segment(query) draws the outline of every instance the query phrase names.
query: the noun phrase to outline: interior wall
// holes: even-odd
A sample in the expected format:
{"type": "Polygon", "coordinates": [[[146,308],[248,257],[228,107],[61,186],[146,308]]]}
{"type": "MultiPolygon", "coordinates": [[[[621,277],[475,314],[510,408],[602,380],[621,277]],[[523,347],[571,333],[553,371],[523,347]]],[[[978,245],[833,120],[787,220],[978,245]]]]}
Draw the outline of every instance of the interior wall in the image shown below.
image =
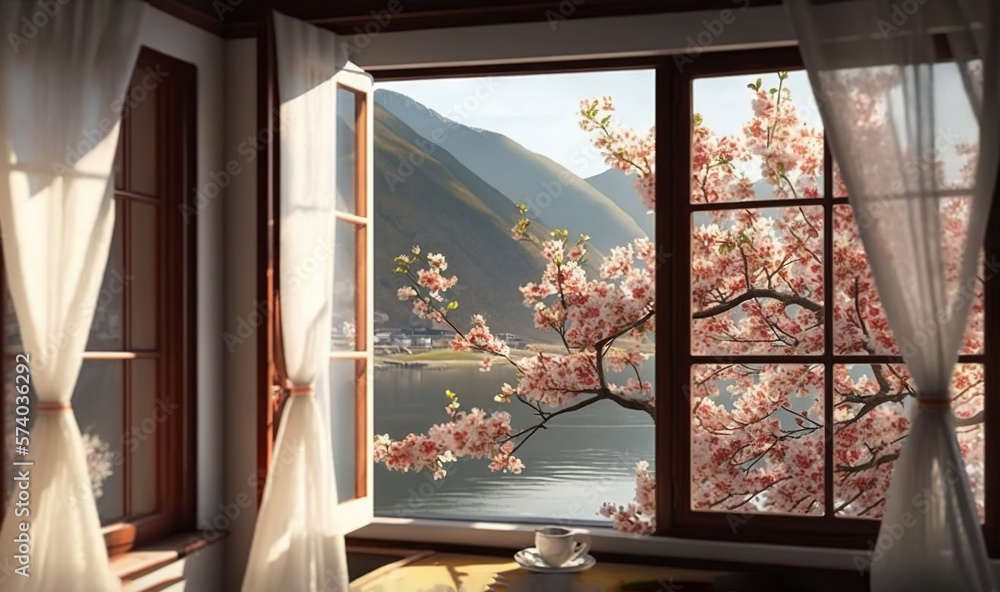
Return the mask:
{"type": "Polygon", "coordinates": [[[784,6],[748,8],[746,0],[733,0],[732,7],[720,10],[593,19],[573,19],[573,2],[562,2],[561,14],[552,14],[547,22],[382,33],[386,22],[375,19],[356,29],[360,33],[343,36],[342,47],[350,53],[353,62],[372,72],[385,69],[516,63],[678,54],[677,66],[683,68],[686,58],[695,59],[703,52],[797,45],[794,30],[784,6]]]}
{"type": "MultiPolygon", "coordinates": [[[[224,385],[224,346],[221,338],[224,288],[223,270],[229,266],[224,259],[224,205],[222,197],[200,202],[196,193],[186,202],[196,211],[189,216],[189,223],[196,225],[197,295],[196,309],[197,373],[197,494],[196,515],[198,524],[211,521],[223,500],[223,457],[226,428],[222,396],[224,385]]],[[[223,109],[224,43],[222,39],[149,6],[142,36],[144,46],[193,64],[197,69],[197,188],[202,191],[213,183],[211,173],[223,167],[223,109]]],[[[222,589],[222,561],[210,557],[221,558],[220,550],[209,547],[191,556],[186,563],[192,566],[186,588],[187,592],[217,592],[222,589]]]]}
{"type": "Polygon", "coordinates": [[[224,328],[227,334],[223,344],[226,365],[226,411],[229,428],[226,434],[226,480],[225,497],[230,513],[239,517],[230,521],[226,560],[226,572],[232,590],[241,582],[252,536],[257,507],[257,474],[257,415],[256,332],[263,317],[258,311],[256,287],[257,277],[257,159],[264,154],[256,149],[262,145],[257,135],[256,38],[226,41],[225,131],[224,154],[230,179],[226,192],[226,310],[224,328]]]}

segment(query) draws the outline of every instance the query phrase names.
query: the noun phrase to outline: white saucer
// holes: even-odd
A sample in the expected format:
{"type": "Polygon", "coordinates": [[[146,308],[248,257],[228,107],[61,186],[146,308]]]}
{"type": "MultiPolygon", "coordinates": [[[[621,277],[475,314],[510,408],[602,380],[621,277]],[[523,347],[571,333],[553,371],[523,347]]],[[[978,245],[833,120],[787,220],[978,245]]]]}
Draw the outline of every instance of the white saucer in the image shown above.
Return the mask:
{"type": "Polygon", "coordinates": [[[567,563],[558,567],[553,567],[546,564],[539,554],[537,548],[533,547],[529,547],[516,553],[514,557],[515,561],[523,568],[529,571],[540,573],[574,573],[587,570],[597,563],[594,557],[586,553],[567,563]]]}

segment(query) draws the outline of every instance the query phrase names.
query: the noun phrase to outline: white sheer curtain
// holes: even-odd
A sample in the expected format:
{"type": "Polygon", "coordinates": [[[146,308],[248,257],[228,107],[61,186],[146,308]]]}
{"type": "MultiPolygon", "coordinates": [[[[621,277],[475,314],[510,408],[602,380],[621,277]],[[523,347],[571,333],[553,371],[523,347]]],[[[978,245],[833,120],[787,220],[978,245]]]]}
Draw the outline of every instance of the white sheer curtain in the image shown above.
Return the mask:
{"type": "Polygon", "coordinates": [[[992,0],[931,0],[909,3],[876,0],[828,3],[817,0],[793,0],[788,4],[828,137],[842,173],[883,305],[916,387],[918,403],[911,408],[912,424],[895,468],[872,566],[872,590],[877,591],[995,591],[977,513],[955,436],[949,390],[976,282],[978,254],[983,243],[997,172],[1000,105],[998,47],[998,16],[992,0]],[[954,154],[953,124],[965,113],[974,131],[971,143],[978,143],[979,156],[973,182],[963,183],[949,177],[949,153],[954,154]],[[958,208],[965,212],[964,243],[959,245],[945,241],[943,208],[958,208]]]}
{"type": "Polygon", "coordinates": [[[135,1],[83,0],[56,6],[59,10],[49,17],[34,0],[0,2],[0,28],[12,45],[0,51],[0,141],[4,146],[0,164],[0,228],[8,282],[26,353],[30,354],[30,374],[37,400],[32,400],[34,419],[30,433],[30,516],[15,516],[15,503],[9,503],[0,534],[0,556],[14,569],[22,564],[13,558],[20,553],[14,542],[22,521],[28,522],[30,578],[10,573],[3,584],[4,591],[89,592],[120,590],[122,584],[111,574],[78,427],[70,405],[107,260],[114,222],[114,203],[110,175],[117,145],[120,110],[113,108],[124,93],[138,54],[145,3],[135,1]],[[6,33],[17,32],[17,40],[6,33]]]}
{"type": "Polygon", "coordinates": [[[334,210],[335,107],[337,59],[334,34],[276,13],[274,17],[280,108],[280,190],[278,211],[280,271],[279,286],[284,362],[293,386],[280,423],[272,466],[267,480],[242,590],[246,592],[347,592],[348,582],[343,536],[335,522],[334,510],[338,502],[329,431],[314,389],[318,377],[329,364],[333,270],[334,210]]]}

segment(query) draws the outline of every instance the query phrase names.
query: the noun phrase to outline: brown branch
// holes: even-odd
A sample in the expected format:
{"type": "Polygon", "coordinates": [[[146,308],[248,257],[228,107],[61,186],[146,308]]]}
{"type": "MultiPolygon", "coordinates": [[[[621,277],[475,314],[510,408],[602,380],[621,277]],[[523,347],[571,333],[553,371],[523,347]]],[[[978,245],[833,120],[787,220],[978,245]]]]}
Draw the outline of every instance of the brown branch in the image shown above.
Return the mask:
{"type": "Polygon", "coordinates": [[[692,316],[695,319],[701,319],[710,318],[728,311],[750,300],[758,298],[768,298],[780,301],[787,305],[798,305],[821,316],[824,306],[807,298],[794,294],[789,294],[770,289],[758,288],[751,288],[734,299],[704,310],[694,312],[692,316]]]}

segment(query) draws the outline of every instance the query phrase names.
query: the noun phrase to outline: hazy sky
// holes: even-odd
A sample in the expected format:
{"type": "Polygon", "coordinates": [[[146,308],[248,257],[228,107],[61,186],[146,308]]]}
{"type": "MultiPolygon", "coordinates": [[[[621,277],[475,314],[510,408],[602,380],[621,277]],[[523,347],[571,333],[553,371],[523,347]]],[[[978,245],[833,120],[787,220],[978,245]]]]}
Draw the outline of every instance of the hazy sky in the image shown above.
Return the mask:
{"type": "Polygon", "coordinates": [[[582,177],[596,175],[608,168],[595,150],[591,148],[589,135],[577,126],[577,115],[581,99],[611,95],[617,107],[616,116],[623,125],[645,131],[655,124],[654,73],[651,69],[626,71],[515,76],[494,76],[491,82],[479,77],[377,83],[376,88],[390,89],[406,95],[429,107],[466,125],[504,134],[528,149],[545,155],[582,177]],[[477,107],[470,110],[455,107],[464,103],[477,107]]]}
{"type": "MultiPolygon", "coordinates": [[[[622,125],[646,131],[655,124],[655,90],[653,69],[605,72],[459,78],[376,83],[376,87],[397,91],[463,124],[504,134],[529,149],[547,156],[584,178],[600,173],[608,168],[590,143],[590,137],[576,125],[580,99],[604,96],[611,96],[617,107],[615,116],[622,125]]],[[[779,84],[776,72],[697,79],[693,86],[693,108],[717,134],[740,133],[742,127],[752,116],[750,82],[763,78],[762,88],[774,88],[779,84]]],[[[949,143],[974,141],[976,125],[955,68],[951,65],[934,68],[941,91],[937,95],[938,129],[949,143]]],[[[804,71],[792,71],[785,82],[804,122],[810,125],[821,125],[821,120],[804,71]]],[[[947,177],[957,176],[961,161],[947,153],[944,157],[947,177]]],[[[745,171],[751,179],[759,178],[759,165],[751,163],[745,171]]]]}

